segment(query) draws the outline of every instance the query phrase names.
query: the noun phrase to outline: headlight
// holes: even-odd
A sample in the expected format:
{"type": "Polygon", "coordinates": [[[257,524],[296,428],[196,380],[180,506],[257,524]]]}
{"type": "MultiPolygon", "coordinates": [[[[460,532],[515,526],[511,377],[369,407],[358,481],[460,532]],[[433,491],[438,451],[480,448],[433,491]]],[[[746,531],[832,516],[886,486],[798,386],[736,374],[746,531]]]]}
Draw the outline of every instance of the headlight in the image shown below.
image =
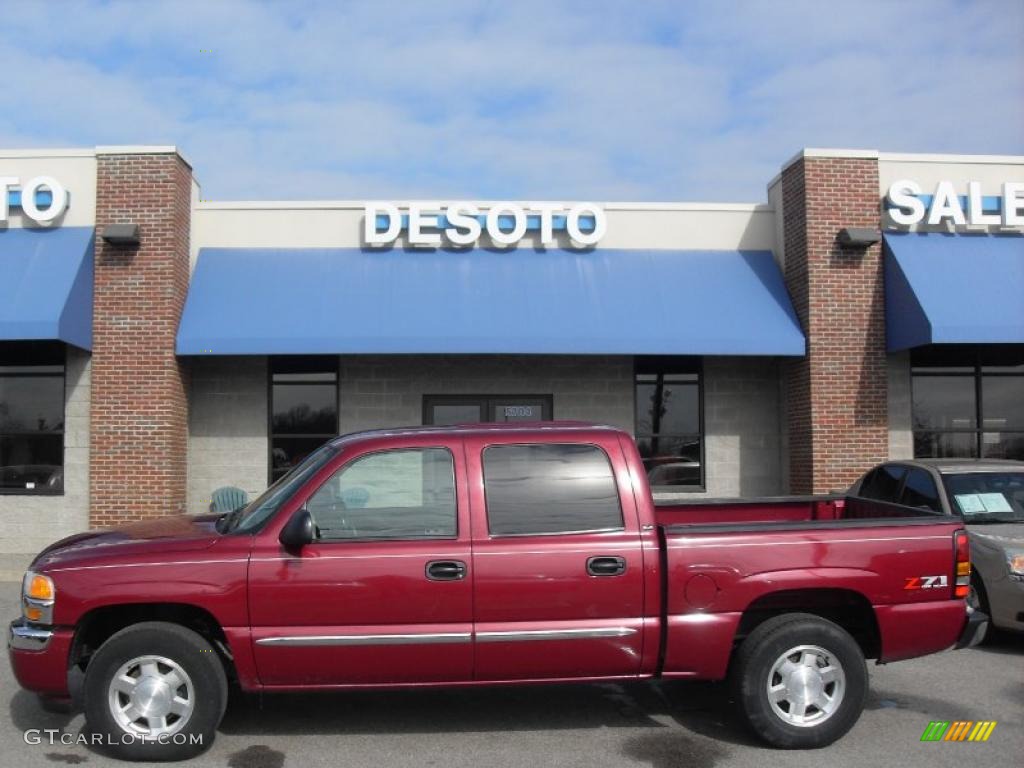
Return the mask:
{"type": "Polygon", "coordinates": [[[50,577],[29,570],[24,576],[22,595],[23,615],[29,621],[37,623],[48,624],[52,623],[53,606],[56,593],[54,583],[50,577]]]}
{"type": "Polygon", "coordinates": [[[1006,551],[1007,564],[1011,574],[1020,577],[1024,577],[1024,550],[1011,550],[1006,551]]]}

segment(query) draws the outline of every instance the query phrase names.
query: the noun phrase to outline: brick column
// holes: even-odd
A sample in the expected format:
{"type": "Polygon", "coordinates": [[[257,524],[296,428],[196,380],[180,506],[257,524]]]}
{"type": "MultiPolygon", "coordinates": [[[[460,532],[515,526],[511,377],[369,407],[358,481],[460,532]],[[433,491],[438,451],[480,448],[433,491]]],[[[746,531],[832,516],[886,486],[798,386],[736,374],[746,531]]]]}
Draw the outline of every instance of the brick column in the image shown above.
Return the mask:
{"type": "Polygon", "coordinates": [[[175,151],[156,151],[152,153],[98,154],[91,410],[90,480],[90,524],[97,527],[184,511],[186,499],[187,403],[182,369],[175,354],[175,338],[188,287],[191,169],[175,151]],[[138,247],[109,246],[99,236],[109,223],[138,223],[141,243],[138,247]]]}
{"type": "Polygon", "coordinates": [[[798,315],[808,339],[808,356],[789,363],[785,376],[786,406],[790,448],[790,491],[794,493],[822,493],[846,487],[871,465],[888,458],[887,391],[883,267],[880,245],[857,249],[841,249],[836,238],[843,227],[880,227],[877,158],[803,156],[783,170],[782,183],[785,251],[785,278],[798,315]]]}

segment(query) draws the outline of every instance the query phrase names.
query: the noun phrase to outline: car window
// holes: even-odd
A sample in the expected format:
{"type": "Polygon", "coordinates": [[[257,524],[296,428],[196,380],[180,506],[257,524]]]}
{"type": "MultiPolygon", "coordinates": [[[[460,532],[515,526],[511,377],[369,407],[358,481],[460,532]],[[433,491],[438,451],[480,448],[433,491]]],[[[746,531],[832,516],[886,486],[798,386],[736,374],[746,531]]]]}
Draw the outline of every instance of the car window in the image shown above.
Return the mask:
{"type": "Polygon", "coordinates": [[[594,445],[518,444],[490,446],[483,452],[483,462],[488,524],[491,535],[518,535],[568,533],[604,530],[622,530],[623,518],[611,465],[605,452],[594,445]]]}
{"type": "Polygon", "coordinates": [[[904,466],[887,464],[880,467],[870,473],[863,484],[859,495],[864,498],[897,504],[901,483],[907,470],[904,466]]]}
{"type": "Polygon", "coordinates": [[[942,512],[936,484],[932,476],[925,470],[918,468],[913,468],[907,473],[901,500],[902,504],[917,508],[928,509],[935,512],[942,512]]]}
{"type": "Polygon", "coordinates": [[[1005,472],[980,472],[949,475],[944,477],[947,493],[954,507],[970,524],[1007,523],[1024,523],[1024,471],[1009,471],[1005,472]]]}
{"type": "Polygon", "coordinates": [[[357,458],[336,472],[306,503],[322,540],[454,538],[458,533],[453,454],[443,448],[383,450],[357,458]]]}

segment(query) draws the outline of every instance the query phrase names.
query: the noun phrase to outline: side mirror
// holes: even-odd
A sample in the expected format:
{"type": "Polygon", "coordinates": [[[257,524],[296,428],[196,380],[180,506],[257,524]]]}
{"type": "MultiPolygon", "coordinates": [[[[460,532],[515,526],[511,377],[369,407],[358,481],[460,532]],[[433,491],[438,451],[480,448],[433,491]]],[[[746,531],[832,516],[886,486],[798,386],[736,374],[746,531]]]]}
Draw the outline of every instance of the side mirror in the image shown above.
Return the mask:
{"type": "Polygon", "coordinates": [[[309,510],[304,506],[296,511],[280,532],[279,541],[288,551],[296,553],[305,546],[313,542],[315,538],[315,526],[309,510]]]}

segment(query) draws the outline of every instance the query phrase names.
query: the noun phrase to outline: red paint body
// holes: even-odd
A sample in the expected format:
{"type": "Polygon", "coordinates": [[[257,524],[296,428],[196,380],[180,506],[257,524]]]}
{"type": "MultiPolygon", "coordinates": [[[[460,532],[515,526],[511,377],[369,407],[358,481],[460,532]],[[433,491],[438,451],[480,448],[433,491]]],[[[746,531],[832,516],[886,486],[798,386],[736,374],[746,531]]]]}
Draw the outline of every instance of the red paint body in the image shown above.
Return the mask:
{"type": "Polygon", "coordinates": [[[338,455],[298,490],[257,534],[219,534],[212,518],[169,518],[71,538],[46,549],[31,566],[56,582],[55,637],[44,651],[10,650],[14,671],[24,688],[63,696],[75,631],[92,610],[135,604],[174,604],[203,609],[223,631],[242,688],[269,690],[665,677],[722,679],[743,621],[767,604],[814,612],[820,595],[862,605],[876,621],[881,662],[919,656],[953,646],[966,623],[965,601],[953,599],[952,589],[903,590],[907,577],[953,573],[955,519],[844,521],[843,499],[705,502],[656,508],[634,443],[627,434],[608,428],[550,423],[541,425],[480,426],[365,433],[340,439],[338,455]],[[414,446],[449,448],[455,458],[458,536],[447,540],[318,542],[292,554],[277,541],[283,525],[337,469],[367,452],[414,446]],[[490,537],[480,455],[486,446],[502,443],[584,443],[601,447],[612,463],[625,523],[622,531],[560,535],[490,537]],[[258,643],[266,639],[351,636],[455,637],[444,642],[295,645],[258,643]],[[456,559],[468,565],[465,580],[427,581],[426,562],[456,559]],[[624,558],[626,571],[612,578],[587,575],[586,558],[603,555],[624,558]],[[507,632],[560,632],[558,637],[504,639],[507,632]]]}

